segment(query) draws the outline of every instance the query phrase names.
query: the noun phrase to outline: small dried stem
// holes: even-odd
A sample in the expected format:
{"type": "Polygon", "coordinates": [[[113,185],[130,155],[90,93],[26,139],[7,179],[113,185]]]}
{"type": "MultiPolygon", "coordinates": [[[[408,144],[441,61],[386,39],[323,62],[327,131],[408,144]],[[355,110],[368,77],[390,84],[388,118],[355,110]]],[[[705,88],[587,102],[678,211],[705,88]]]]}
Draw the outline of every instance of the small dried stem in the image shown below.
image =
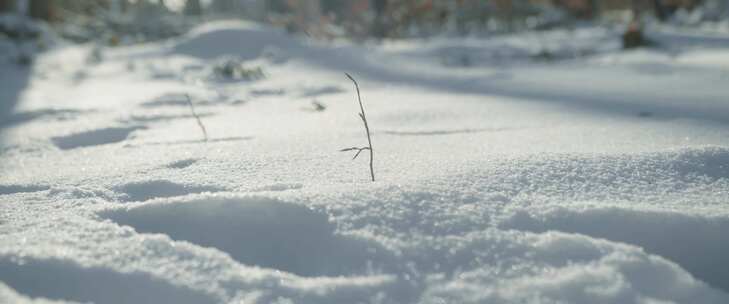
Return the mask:
{"type": "Polygon", "coordinates": [[[196,119],[197,123],[201,130],[204,136],[204,141],[206,142],[208,141],[208,137],[206,129],[199,116],[196,112],[194,106],[190,97],[188,94],[185,94],[192,114],[195,119],[196,119]]]}
{"type": "Polygon", "coordinates": [[[363,122],[367,137],[368,143],[368,147],[359,148],[355,147],[341,150],[342,151],[350,151],[357,150],[357,152],[353,158],[354,160],[363,150],[369,150],[370,157],[369,162],[370,171],[371,175],[371,179],[374,183],[375,179],[373,165],[373,151],[370,132],[363,105],[361,98],[360,91],[358,84],[354,78],[350,74],[346,73],[344,74],[354,83],[357,93],[358,100],[361,112],[360,111],[359,116],[363,122]]]}
{"type": "Polygon", "coordinates": [[[352,159],[353,160],[357,158],[363,150],[370,150],[370,148],[368,147],[364,147],[360,148],[356,147],[351,147],[353,148],[348,148],[340,150],[340,152],[351,151],[352,151],[356,150],[357,152],[352,159]]]}

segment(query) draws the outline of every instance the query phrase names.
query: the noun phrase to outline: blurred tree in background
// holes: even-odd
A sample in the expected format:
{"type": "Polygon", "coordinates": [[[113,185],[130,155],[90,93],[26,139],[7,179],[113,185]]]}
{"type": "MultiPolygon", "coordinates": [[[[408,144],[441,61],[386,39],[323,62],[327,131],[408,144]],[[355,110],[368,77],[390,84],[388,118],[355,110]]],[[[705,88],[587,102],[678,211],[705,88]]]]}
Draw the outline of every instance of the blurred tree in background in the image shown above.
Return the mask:
{"type": "Polygon", "coordinates": [[[0,0],[0,13],[5,13],[9,12],[14,11],[16,10],[15,5],[16,5],[16,1],[14,0],[0,0]]]}
{"type": "Polygon", "coordinates": [[[28,9],[28,13],[32,18],[44,20],[50,20],[54,19],[56,10],[57,3],[50,0],[30,0],[28,9]]]}
{"type": "Polygon", "coordinates": [[[198,16],[202,15],[202,7],[200,1],[201,0],[186,0],[184,10],[185,14],[190,15],[198,16]]]}

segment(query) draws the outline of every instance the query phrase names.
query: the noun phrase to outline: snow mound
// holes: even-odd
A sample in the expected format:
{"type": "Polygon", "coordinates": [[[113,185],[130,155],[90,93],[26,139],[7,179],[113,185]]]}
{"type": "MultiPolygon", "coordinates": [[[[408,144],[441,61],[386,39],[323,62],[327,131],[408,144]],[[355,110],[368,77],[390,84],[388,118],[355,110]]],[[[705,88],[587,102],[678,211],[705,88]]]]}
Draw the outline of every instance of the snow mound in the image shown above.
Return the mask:
{"type": "Polygon", "coordinates": [[[338,235],[335,232],[334,225],[329,222],[326,214],[319,213],[302,206],[261,197],[252,197],[237,199],[227,199],[213,197],[202,200],[146,204],[131,208],[107,212],[103,216],[123,225],[133,226],[138,233],[165,233],[175,240],[184,240],[207,247],[213,247],[228,253],[236,260],[244,264],[277,269],[305,276],[362,274],[375,257],[367,257],[376,253],[384,253],[383,249],[367,242],[338,235]]]}
{"type": "Polygon", "coordinates": [[[296,41],[281,31],[246,22],[234,21],[220,21],[208,23],[194,29],[172,48],[174,53],[186,55],[203,59],[214,59],[223,56],[234,56],[244,60],[256,59],[267,49],[290,49],[300,47],[296,41]]]}
{"type": "Polygon", "coordinates": [[[15,289],[30,296],[86,302],[119,304],[128,303],[185,303],[194,304],[215,303],[214,299],[204,294],[177,287],[164,281],[143,273],[122,273],[100,267],[84,267],[69,261],[50,259],[25,259],[19,261],[7,258],[0,258],[0,279],[15,289]]]}
{"type": "Polygon", "coordinates": [[[540,233],[552,230],[581,234],[640,246],[650,253],[656,254],[676,262],[699,279],[724,290],[729,290],[729,268],[716,266],[729,263],[729,258],[726,253],[729,252],[729,218],[722,217],[710,218],[688,215],[675,212],[659,211],[633,210],[621,208],[601,208],[587,206],[583,211],[558,207],[537,213],[532,211],[520,210],[501,224],[502,228],[524,230],[540,233]]]}
{"type": "MultiPolygon", "coordinates": [[[[451,281],[435,284],[426,290],[423,303],[645,303],[724,303],[728,297],[687,276],[679,267],[658,257],[646,255],[639,249],[609,245],[605,242],[596,241],[583,236],[569,236],[558,233],[546,233],[536,236],[523,236],[533,245],[524,247],[519,244],[504,244],[504,240],[492,239],[473,239],[474,243],[492,248],[507,247],[501,248],[512,255],[496,256],[478,256],[485,262],[500,266],[495,268],[479,268],[462,271],[453,276],[451,281]],[[517,265],[520,258],[529,258],[536,263],[525,268],[517,265]]],[[[434,275],[430,280],[437,281],[443,279],[434,275]]],[[[470,248],[456,248],[455,250],[464,251],[470,248]]]]}

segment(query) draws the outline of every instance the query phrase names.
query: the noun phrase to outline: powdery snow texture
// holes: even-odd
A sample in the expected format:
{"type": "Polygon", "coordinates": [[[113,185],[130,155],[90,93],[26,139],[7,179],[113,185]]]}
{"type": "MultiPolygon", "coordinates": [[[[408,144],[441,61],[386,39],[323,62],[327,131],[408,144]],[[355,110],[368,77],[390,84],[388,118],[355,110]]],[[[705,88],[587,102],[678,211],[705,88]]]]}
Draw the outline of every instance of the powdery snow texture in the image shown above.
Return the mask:
{"type": "MultiPolygon", "coordinates": [[[[669,42],[664,49],[621,52],[618,31],[591,27],[485,38],[439,38],[364,45],[314,43],[254,24],[228,21],[204,24],[183,37],[163,43],[104,50],[100,63],[84,64],[92,50],[83,46],[60,47],[40,56],[31,70],[1,65],[0,182],[0,303],[717,303],[729,303],[729,149],[728,145],[729,87],[715,85],[726,79],[725,48],[714,40],[690,49],[669,42]],[[358,79],[372,132],[378,182],[369,182],[366,161],[336,152],[364,140],[354,93],[344,71],[358,79]],[[224,80],[213,76],[220,59],[263,71],[264,79],[224,80]],[[204,141],[183,95],[189,93],[210,138],[204,141]]],[[[687,38],[657,31],[653,36],[668,42],[687,38]]]]}

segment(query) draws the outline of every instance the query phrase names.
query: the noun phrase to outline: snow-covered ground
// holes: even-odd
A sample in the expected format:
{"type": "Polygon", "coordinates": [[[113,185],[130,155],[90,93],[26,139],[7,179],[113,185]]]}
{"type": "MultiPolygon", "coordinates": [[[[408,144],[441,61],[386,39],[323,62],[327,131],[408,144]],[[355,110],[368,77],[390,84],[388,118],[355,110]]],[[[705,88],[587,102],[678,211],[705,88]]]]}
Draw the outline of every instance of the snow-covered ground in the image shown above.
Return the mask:
{"type": "Polygon", "coordinates": [[[273,30],[241,22],[218,22],[205,25],[176,40],[140,46],[101,50],[82,46],[59,48],[41,55],[30,69],[4,63],[0,68],[1,130],[0,156],[0,303],[94,302],[107,303],[729,303],[729,85],[729,39],[663,31],[652,34],[662,48],[620,52],[618,30],[587,27],[575,30],[520,34],[489,39],[441,38],[360,46],[343,43],[324,44],[293,38],[273,30]],[[366,152],[354,161],[339,149],[366,144],[353,85],[344,75],[346,71],[358,80],[372,133],[376,182],[370,182],[366,152]],[[206,142],[184,96],[189,93],[209,138],[206,142]],[[238,79],[227,79],[224,70],[231,66],[238,79]],[[260,67],[265,77],[248,79],[260,67]]]}

